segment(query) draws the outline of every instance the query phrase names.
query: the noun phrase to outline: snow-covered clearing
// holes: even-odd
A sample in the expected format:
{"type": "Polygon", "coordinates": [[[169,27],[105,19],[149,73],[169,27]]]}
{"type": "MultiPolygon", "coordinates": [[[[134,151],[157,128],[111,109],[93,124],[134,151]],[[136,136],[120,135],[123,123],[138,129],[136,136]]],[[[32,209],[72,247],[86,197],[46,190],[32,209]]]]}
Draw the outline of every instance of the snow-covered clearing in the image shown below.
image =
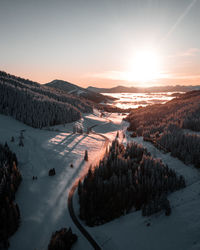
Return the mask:
{"type": "MultiPolygon", "coordinates": [[[[124,249],[129,250],[135,249],[140,250],[195,250],[200,249],[200,174],[198,170],[191,166],[187,166],[183,163],[169,154],[165,154],[154,147],[151,143],[143,141],[142,137],[134,138],[129,137],[127,132],[128,141],[133,140],[145,146],[151,154],[157,158],[161,158],[169,167],[174,169],[185,177],[187,186],[187,187],[168,196],[172,207],[172,214],[168,217],[161,212],[150,217],[142,217],[141,211],[133,212],[101,226],[93,227],[94,228],[87,227],[87,229],[102,246],[105,250],[113,249],[120,250],[124,249]],[[146,225],[150,222],[150,226],[146,225]]],[[[76,203],[78,198],[76,195],[76,203]]]]}
{"type": "MultiPolygon", "coordinates": [[[[23,179],[16,196],[16,201],[20,207],[21,217],[21,224],[18,230],[10,239],[10,250],[41,250],[46,249],[52,233],[62,227],[67,227],[71,226],[73,231],[78,235],[78,241],[74,249],[92,249],[90,245],[75,226],[70,217],[67,206],[68,193],[76,178],[80,176],[96,158],[103,149],[105,139],[96,134],[72,134],[72,130],[73,124],[69,124],[56,126],[53,129],[58,131],[53,131],[34,129],[19,122],[10,117],[0,115],[0,143],[7,141],[10,147],[17,155],[19,162],[19,166],[23,179]],[[24,147],[18,147],[20,131],[25,129],[24,136],[24,147]],[[90,162],[86,163],[83,161],[84,153],[87,148],[90,162]],[[52,177],[47,176],[50,168],[55,168],[57,174],[52,177]],[[16,142],[10,142],[11,136],[14,136],[16,142]],[[37,176],[37,180],[32,180],[32,176],[37,176]],[[74,167],[69,167],[72,162],[74,167]]],[[[113,117],[113,122],[106,125],[109,122],[104,118],[99,118],[97,114],[86,115],[80,122],[86,130],[88,126],[100,125],[99,131],[104,132],[112,138],[121,125],[118,119],[113,117]],[[106,126],[105,132],[104,125],[106,126]]]]}

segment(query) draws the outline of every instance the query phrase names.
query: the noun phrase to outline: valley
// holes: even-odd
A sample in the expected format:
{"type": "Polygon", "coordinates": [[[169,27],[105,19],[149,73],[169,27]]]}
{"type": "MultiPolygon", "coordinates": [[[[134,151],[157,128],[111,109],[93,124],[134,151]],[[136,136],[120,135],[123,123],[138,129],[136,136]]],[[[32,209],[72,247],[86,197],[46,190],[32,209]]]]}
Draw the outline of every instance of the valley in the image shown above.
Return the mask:
{"type": "MultiPolygon", "coordinates": [[[[16,154],[18,161],[18,167],[22,177],[22,181],[16,195],[15,202],[19,205],[20,215],[20,224],[18,229],[9,239],[11,250],[43,250],[47,249],[52,233],[61,228],[70,227],[79,239],[74,245],[74,249],[118,249],[159,250],[161,246],[165,250],[175,247],[178,250],[197,250],[200,246],[199,238],[200,220],[200,214],[198,209],[200,205],[199,140],[199,91],[193,91],[179,94],[167,93],[113,94],[108,93],[116,99],[110,101],[116,105],[110,108],[114,113],[102,110],[102,106],[85,97],[79,97],[80,90],[85,92],[74,85],[66,83],[70,90],[60,89],[56,87],[43,86],[34,82],[10,75],[4,72],[0,72],[0,86],[3,91],[0,106],[0,144],[7,142],[10,149],[16,154]],[[126,193],[118,190],[116,198],[113,193],[111,198],[101,204],[105,209],[100,210],[101,217],[92,212],[93,203],[87,212],[87,204],[83,208],[84,202],[80,203],[80,193],[79,180],[86,184],[85,178],[97,178],[95,189],[99,195],[102,185],[109,189],[109,181],[118,183],[118,189],[124,186],[126,193]],[[153,172],[156,165],[160,171],[142,176],[150,167],[153,172]],[[157,185],[162,192],[151,193],[151,188],[155,189],[157,185]],[[123,196],[128,193],[132,203],[125,201],[123,196]],[[161,202],[158,208],[151,209],[151,201],[154,205],[161,202]],[[117,210],[122,201],[128,205],[117,210]],[[166,193],[167,197],[162,205],[162,195],[166,193]],[[110,163],[115,172],[113,177],[110,171],[110,163]],[[125,182],[125,178],[131,178],[133,183],[129,185],[130,180],[125,182]],[[8,98],[11,92],[16,99],[8,98]],[[87,150],[88,161],[84,159],[87,150]],[[119,198],[119,203],[111,203],[119,198]],[[119,170],[121,162],[124,169],[119,170]],[[144,167],[143,174],[139,172],[144,167]],[[160,183],[165,183],[164,189],[160,183]],[[115,214],[110,214],[111,208],[115,214]],[[53,176],[49,175],[53,169],[53,176]],[[147,177],[152,175],[155,179],[147,177]],[[146,242],[142,241],[145,236],[146,242]]],[[[88,197],[83,198],[91,203],[88,190],[88,197]]],[[[87,192],[87,183],[82,191],[87,192]]]]}
{"type": "MultiPolygon", "coordinates": [[[[74,247],[76,249],[92,249],[91,246],[74,224],[69,214],[67,206],[67,196],[74,182],[87,172],[89,165],[94,163],[101,153],[105,152],[104,143],[104,138],[94,133],[88,134],[72,134],[73,123],[51,127],[51,131],[42,129],[34,129],[25,125],[6,116],[0,114],[1,126],[0,130],[1,136],[1,142],[7,141],[11,149],[16,152],[19,162],[19,166],[23,180],[17,194],[16,199],[21,211],[21,224],[18,230],[10,240],[10,249],[16,250],[35,249],[45,250],[48,243],[52,232],[61,227],[69,224],[78,236],[78,241],[74,247]],[[20,130],[25,130],[24,135],[24,147],[19,147],[17,142],[20,130]],[[48,170],[54,167],[57,174],[53,177],[48,177],[48,170]],[[84,152],[87,148],[89,156],[89,162],[83,162],[84,152]],[[9,142],[12,135],[17,139],[14,143],[9,142]],[[32,180],[32,176],[37,176],[37,180],[32,180]],[[73,168],[69,167],[72,162],[73,168]]],[[[90,115],[84,115],[80,121],[85,131],[88,126],[98,125],[93,128],[97,133],[101,133],[111,140],[115,138],[117,131],[121,131],[119,139],[126,145],[128,141],[134,141],[145,146],[150,153],[156,158],[160,158],[173,169],[186,178],[186,188],[171,194],[169,198],[172,208],[172,214],[167,219],[162,212],[154,215],[149,218],[142,217],[140,211],[132,212],[104,225],[92,228],[87,226],[79,219],[79,221],[83,226],[103,249],[131,249],[137,247],[137,249],[160,249],[161,244],[166,250],[175,245],[177,250],[199,249],[200,243],[198,239],[200,213],[193,207],[199,207],[200,183],[200,178],[199,171],[192,167],[188,167],[177,159],[156,149],[151,143],[143,141],[142,137],[130,138],[130,132],[126,132],[127,123],[121,120],[124,117],[118,114],[113,114],[100,118],[100,113],[96,112],[90,115]],[[145,237],[148,242],[147,246],[142,240],[141,236],[145,237]],[[160,236],[158,241],[154,241],[159,233],[160,236]],[[124,139],[122,135],[122,132],[127,134],[124,139]],[[119,226],[123,233],[118,231],[119,226]],[[192,225],[189,227],[185,225],[192,225]]],[[[74,207],[77,218],[79,217],[79,209],[77,193],[75,191],[74,202],[74,207]]]]}

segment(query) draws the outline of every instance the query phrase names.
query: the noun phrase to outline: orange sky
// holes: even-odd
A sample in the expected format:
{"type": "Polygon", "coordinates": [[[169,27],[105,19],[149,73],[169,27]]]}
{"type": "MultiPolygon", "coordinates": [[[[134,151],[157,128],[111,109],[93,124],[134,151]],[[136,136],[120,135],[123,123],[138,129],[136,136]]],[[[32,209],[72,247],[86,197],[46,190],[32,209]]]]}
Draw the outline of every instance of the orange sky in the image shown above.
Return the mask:
{"type": "Polygon", "coordinates": [[[200,37],[199,32],[200,14],[200,0],[181,0],[166,1],[146,0],[142,1],[132,0],[121,1],[117,0],[98,0],[73,1],[21,0],[16,2],[0,1],[0,27],[1,31],[0,52],[1,56],[0,65],[0,70],[42,83],[46,83],[56,79],[62,79],[86,87],[90,85],[101,87],[110,87],[118,85],[133,86],[172,85],[180,84],[185,85],[200,85],[200,37]],[[149,58],[147,53],[152,54],[149,58]]]}

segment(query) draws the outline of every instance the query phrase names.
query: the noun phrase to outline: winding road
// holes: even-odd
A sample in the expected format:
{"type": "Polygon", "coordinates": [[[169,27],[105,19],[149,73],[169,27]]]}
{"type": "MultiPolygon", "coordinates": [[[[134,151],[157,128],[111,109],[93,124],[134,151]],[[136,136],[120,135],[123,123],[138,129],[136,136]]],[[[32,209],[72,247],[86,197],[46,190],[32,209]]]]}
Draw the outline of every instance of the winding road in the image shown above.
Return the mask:
{"type": "MultiPolygon", "coordinates": [[[[74,211],[73,204],[73,197],[77,187],[78,187],[79,180],[83,180],[85,176],[87,173],[88,172],[84,170],[84,174],[78,179],[76,180],[68,194],[68,209],[71,217],[74,223],[83,235],[90,243],[95,250],[100,250],[101,248],[100,246],[83,226],[79,221],[74,211]]],[[[110,141],[107,137],[103,135],[98,133],[92,132],[92,133],[100,136],[104,138],[105,140],[105,141],[102,147],[104,148],[102,149],[106,149],[110,141]]],[[[92,162],[93,166],[100,161],[103,157],[105,153],[105,150],[101,150],[101,154],[92,162]]],[[[88,163],[88,167],[89,169],[89,165],[88,163]]]]}

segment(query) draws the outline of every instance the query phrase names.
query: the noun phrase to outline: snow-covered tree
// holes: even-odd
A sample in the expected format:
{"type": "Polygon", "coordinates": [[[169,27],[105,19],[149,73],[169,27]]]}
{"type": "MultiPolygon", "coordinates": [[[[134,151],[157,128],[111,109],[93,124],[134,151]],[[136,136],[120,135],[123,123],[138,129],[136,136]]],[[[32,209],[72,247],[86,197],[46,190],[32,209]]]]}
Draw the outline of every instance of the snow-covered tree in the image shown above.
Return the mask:
{"type": "Polygon", "coordinates": [[[88,152],[89,151],[85,150],[84,160],[87,161],[88,161],[88,152]]]}
{"type": "Polygon", "coordinates": [[[0,71],[0,113],[2,114],[9,115],[22,122],[33,127],[40,128],[47,126],[50,126],[58,124],[62,124],[75,121],[81,119],[81,112],[92,112],[92,105],[81,99],[70,95],[62,93],[52,88],[47,87],[31,81],[16,77],[0,71]]]}
{"type": "Polygon", "coordinates": [[[18,205],[14,202],[15,196],[15,192],[16,192],[21,181],[21,176],[19,170],[17,166],[18,162],[15,154],[11,152],[6,142],[4,146],[0,144],[0,247],[8,245],[8,239],[18,228],[20,220],[20,214],[18,205]]]}
{"type": "Polygon", "coordinates": [[[163,164],[161,160],[152,158],[145,148],[135,143],[130,143],[125,147],[115,139],[112,143],[108,152],[95,169],[93,172],[90,168],[82,183],[79,182],[78,190],[80,207],[80,218],[85,220],[88,225],[98,225],[104,223],[129,212],[133,207],[137,210],[142,209],[142,214],[146,216],[165,209],[166,216],[172,212],[166,194],[185,187],[185,182],[183,176],[179,176],[171,169],[167,166],[163,164]]]}

